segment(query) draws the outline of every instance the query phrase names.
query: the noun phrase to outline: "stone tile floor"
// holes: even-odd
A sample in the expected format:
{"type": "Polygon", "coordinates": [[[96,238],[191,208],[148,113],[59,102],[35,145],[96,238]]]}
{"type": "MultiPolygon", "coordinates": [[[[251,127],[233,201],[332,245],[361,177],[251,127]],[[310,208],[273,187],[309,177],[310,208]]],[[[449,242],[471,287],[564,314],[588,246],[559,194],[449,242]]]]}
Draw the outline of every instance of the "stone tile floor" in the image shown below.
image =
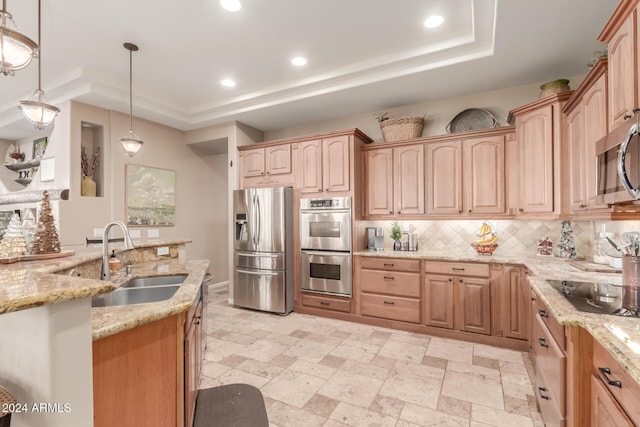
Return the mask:
{"type": "Polygon", "coordinates": [[[531,364],[528,354],[494,347],[295,313],[284,316],[236,308],[227,303],[227,289],[210,290],[206,322],[207,346],[200,384],[201,388],[233,383],[246,383],[260,388],[263,394],[271,426],[394,426],[398,427],[419,426],[509,426],[544,426],[537,410],[530,378],[531,364]]]}

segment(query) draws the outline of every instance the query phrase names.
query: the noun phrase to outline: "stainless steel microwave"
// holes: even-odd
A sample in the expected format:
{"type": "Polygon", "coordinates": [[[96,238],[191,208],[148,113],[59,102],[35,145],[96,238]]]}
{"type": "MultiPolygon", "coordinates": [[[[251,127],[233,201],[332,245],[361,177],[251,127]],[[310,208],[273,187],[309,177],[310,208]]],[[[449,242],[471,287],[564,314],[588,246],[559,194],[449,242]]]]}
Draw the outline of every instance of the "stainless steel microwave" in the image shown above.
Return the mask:
{"type": "Polygon", "coordinates": [[[612,204],[627,202],[640,199],[640,129],[636,124],[624,123],[596,143],[596,174],[597,196],[598,202],[612,204]]]}

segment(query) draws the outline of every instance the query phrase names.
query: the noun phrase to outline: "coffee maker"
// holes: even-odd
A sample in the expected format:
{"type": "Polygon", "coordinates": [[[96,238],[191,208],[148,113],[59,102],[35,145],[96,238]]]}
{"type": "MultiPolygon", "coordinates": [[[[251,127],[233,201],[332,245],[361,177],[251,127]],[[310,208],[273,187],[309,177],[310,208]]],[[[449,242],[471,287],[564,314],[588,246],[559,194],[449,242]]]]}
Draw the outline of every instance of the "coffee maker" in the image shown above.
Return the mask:
{"type": "Polygon", "coordinates": [[[382,227],[367,227],[366,229],[367,245],[367,249],[370,251],[384,251],[384,232],[382,227]]]}

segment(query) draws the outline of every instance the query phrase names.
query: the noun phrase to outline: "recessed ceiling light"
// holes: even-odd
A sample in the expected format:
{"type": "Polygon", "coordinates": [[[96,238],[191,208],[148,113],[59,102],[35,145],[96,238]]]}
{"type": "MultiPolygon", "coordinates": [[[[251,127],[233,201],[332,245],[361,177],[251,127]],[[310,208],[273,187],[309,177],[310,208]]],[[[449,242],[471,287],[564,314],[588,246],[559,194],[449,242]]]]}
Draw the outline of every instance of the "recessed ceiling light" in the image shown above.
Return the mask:
{"type": "Polygon", "coordinates": [[[236,86],[236,82],[234,80],[228,79],[224,79],[220,82],[222,86],[229,87],[234,87],[236,86]]]}
{"type": "Polygon", "coordinates": [[[242,5],[239,0],[220,0],[220,3],[222,7],[228,11],[232,12],[236,12],[240,10],[242,7],[242,5]]]}
{"type": "Polygon", "coordinates": [[[303,66],[307,64],[307,59],[303,57],[299,57],[299,56],[291,59],[291,63],[295,66],[303,66]]]}
{"type": "Polygon", "coordinates": [[[444,20],[445,19],[441,16],[437,15],[432,15],[425,20],[424,25],[426,28],[430,28],[430,29],[438,27],[443,24],[444,20]]]}

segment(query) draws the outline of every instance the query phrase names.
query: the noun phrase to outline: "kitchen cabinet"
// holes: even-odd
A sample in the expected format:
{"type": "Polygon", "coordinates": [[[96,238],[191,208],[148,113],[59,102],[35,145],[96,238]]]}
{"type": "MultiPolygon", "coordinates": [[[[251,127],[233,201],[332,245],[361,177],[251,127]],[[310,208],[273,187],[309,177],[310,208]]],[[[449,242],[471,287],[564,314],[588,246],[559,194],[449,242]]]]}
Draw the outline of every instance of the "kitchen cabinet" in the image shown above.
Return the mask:
{"type": "Polygon", "coordinates": [[[428,174],[427,181],[427,213],[436,215],[461,214],[473,215],[504,214],[506,209],[505,200],[505,136],[485,136],[461,140],[426,144],[426,158],[428,174]]]}
{"type": "Polygon", "coordinates": [[[279,145],[257,148],[241,151],[239,155],[240,169],[241,188],[262,187],[289,186],[293,185],[294,180],[293,178],[291,156],[291,144],[279,144],[279,145]]]}
{"type": "Polygon", "coordinates": [[[508,121],[515,120],[517,147],[517,162],[508,166],[513,169],[509,175],[517,177],[518,183],[516,192],[518,196],[515,205],[509,207],[519,218],[558,218],[568,210],[568,198],[563,199],[562,189],[568,180],[563,173],[562,165],[568,154],[566,148],[566,119],[562,112],[562,108],[573,92],[563,92],[539,100],[510,112],[508,121]]]}
{"type": "Polygon", "coordinates": [[[637,1],[622,0],[610,18],[599,36],[598,40],[607,44],[608,52],[608,122],[609,131],[615,129],[625,121],[625,116],[633,114],[633,109],[638,106],[638,86],[637,82],[638,76],[638,42],[637,1]]]}
{"type": "Polygon", "coordinates": [[[377,215],[393,216],[398,215],[423,215],[425,210],[424,197],[424,144],[415,144],[390,148],[383,148],[366,152],[367,184],[367,212],[368,216],[377,215]]]}
{"type": "Polygon", "coordinates": [[[298,184],[301,193],[347,192],[351,189],[350,180],[350,152],[349,137],[344,135],[333,137],[299,142],[298,147],[298,163],[300,170],[298,184]]]}
{"type": "Polygon", "coordinates": [[[616,426],[640,425],[640,408],[637,403],[640,392],[640,385],[636,382],[601,344],[593,340],[593,373],[591,385],[591,401],[592,427],[615,425],[616,426]]]}
{"type": "Polygon", "coordinates": [[[488,335],[491,329],[491,290],[488,264],[441,262],[425,261],[425,296],[424,300],[425,322],[428,325],[488,335]]]}
{"type": "Polygon", "coordinates": [[[203,356],[203,326],[202,317],[203,303],[201,299],[195,306],[187,312],[184,325],[185,332],[184,345],[184,361],[185,413],[185,426],[192,426],[195,414],[195,409],[203,356]]]}
{"type": "Polygon", "coordinates": [[[522,340],[529,340],[529,308],[530,304],[529,287],[527,283],[524,267],[513,265],[491,264],[491,277],[492,287],[491,291],[492,327],[491,335],[522,340]]]}
{"type": "Polygon", "coordinates": [[[368,316],[413,323],[420,323],[420,299],[421,295],[420,274],[420,261],[371,257],[362,257],[360,275],[360,300],[361,304],[360,311],[363,316],[368,316]]]}
{"type": "Polygon", "coordinates": [[[346,298],[328,295],[314,294],[303,292],[302,295],[302,304],[305,306],[322,309],[348,313],[351,312],[351,298],[346,298]]]}

